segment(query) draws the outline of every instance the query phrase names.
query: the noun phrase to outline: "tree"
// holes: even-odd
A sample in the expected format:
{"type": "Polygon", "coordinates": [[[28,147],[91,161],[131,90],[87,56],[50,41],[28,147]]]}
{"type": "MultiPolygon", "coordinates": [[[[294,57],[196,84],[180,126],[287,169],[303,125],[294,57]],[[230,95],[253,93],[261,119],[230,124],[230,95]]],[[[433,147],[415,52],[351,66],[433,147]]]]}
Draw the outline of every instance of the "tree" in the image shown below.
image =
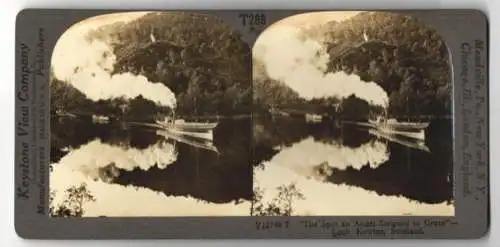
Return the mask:
{"type": "Polygon", "coordinates": [[[58,205],[53,205],[54,195],[55,197],[55,191],[50,191],[49,204],[50,202],[49,214],[54,217],[82,217],[85,212],[83,207],[85,202],[95,202],[95,198],[88,189],[86,184],[84,182],[78,186],[73,186],[69,188],[65,191],[65,197],[62,203],[58,205]]]}
{"type": "Polygon", "coordinates": [[[293,203],[297,200],[304,200],[305,197],[296,186],[294,183],[287,185],[281,185],[276,188],[278,192],[277,196],[270,201],[270,202],[266,204],[262,202],[263,196],[264,191],[257,186],[254,190],[254,198],[252,203],[251,216],[289,216],[293,215],[293,203]]]}
{"type": "Polygon", "coordinates": [[[148,80],[162,83],[174,92],[178,103],[176,113],[182,115],[217,115],[250,114],[251,108],[247,105],[253,101],[250,93],[252,89],[250,63],[251,55],[249,46],[241,40],[240,33],[220,19],[214,16],[204,14],[164,12],[147,14],[142,17],[123,25],[113,24],[105,26],[89,34],[89,39],[109,40],[117,59],[113,73],[129,72],[145,76],[148,80]],[[231,104],[222,104],[218,97],[226,92],[224,96],[231,104]],[[152,32],[156,40],[152,42],[150,38],[152,32]]]}

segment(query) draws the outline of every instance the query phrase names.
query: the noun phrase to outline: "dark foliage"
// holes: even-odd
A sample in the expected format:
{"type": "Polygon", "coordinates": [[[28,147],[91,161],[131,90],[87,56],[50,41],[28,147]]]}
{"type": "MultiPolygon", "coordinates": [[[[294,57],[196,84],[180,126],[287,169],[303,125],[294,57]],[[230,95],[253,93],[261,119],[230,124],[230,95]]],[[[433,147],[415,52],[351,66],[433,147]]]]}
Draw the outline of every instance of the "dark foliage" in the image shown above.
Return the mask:
{"type": "Polygon", "coordinates": [[[189,13],[152,13],[125,25],[119,23],[103,27],[95,32],[90,34],[89,38],[107,39],[111,38],[111,44],[117,59],[114,73],[129,72],[146,76],[151,81],[160,82],[172,90],[176,95],[178,103],[177,114],[191,116],[249,114],[252,102],[251,94],[250,67],[250,50],[247,44],[242,41],[239,33],[219,19],[213,16],[189,13]]]}
{"type": "Polygon", "coordinates": [[[93,101],[87,98],[85,95],[69,84],[53,77],[50,83],[50,87],[51,107],[50,105],[51,117],[73,115],[79,116],[104,115],[113,119],[132,120],[151,120],[158,114],[167,114],[172,111],[165,107],[158,106],[153,102],[140,96],[137,97],[131,100],[127,100],[123,98],[118,98],[114,99],[93,101]]]}
{"type": "Polygon", "coordinates": [[[252,201],[251,212],[251,216],[292,216],[294,213],[294,203],[298,200],[304,200],[306,199],[302,192],[297,188],[295,184],[291,183],[292,184],[279,186],[275,189],[277,189],[278,193],[275,198],[274,198],[268,202],[263,202],[263,195],[265,190],[258,187],[254,188],[254,197],[252,201]]]}
{"type": "Polygon", "coordinates": [[[53,205],[53,199],[55,195],[55,191],[51,191],[49,199],[50,205],[49,211],[49,215],[53,217],[63,217],[67,218],[72,217],[82,217],[85,213],[84,208],[84,204],[88,202],[94,202],[97,200],[95,198],[88,189],[86,184],[84,182],[78,186],[73,186],[69,188],[65,191],[65,196],[63,202],[57,205],[53,205]]]}
{"type": "MultiPolygon", "coordinates": [[[[320,38],[324,43],[330,56],[327,73],[343,71],[349,74],[355,74],[365,81],[373,81],[380,85],[389,95],[389,114],[394,117],[421,116],[438,117],[449,116],[451,112],[451,74],[449,56],[446,45],[437,32],[427,25],[410,16],[381,12],[372,13],[366,12],[341,22],[332,22],[307,30],[304,35],[313,38],[320,38]]],[[[270,79],[261,63],[254,60],[254,71],[260,75],[254,79],[254,98],[257,105],[264,109],[275,107],[288,107],[293,104],[296,110],[301,103],[303,111],[321,113],[333,115],[338,112],[338,106],[340,99],[331,98],[315,99],[308,101],[300,98],[298,94],[284,84],[270,79]]],[[[349,110],[349,114],[359,110],[358,115],[365,117],[368,113],[366,107],[359,107],[349,110]]],[[[352,100],[348,98],[341,103],[342,109],[346,109],[346,104],[350,104],[352,100]]],[[[370,110],[382,111],[380,109],[370,108],[370,110]]]]}
{"type": "Polygon", "coordinates": [[[392,115],[399,116],[410,114],[415,115],[451,115],[451,74],[448,50],[445,43],[438,33],[427,24],[412,17],[398,14],[380,12],[370,13],[363,13],[343,22],[331,24],[336,28],[325,27],[326,43],[330,55],[329,72],[342,71],[359,75],[363,80],[376,82],[388,92],[390,100],[389,111],[392,115]],[[364,33],[368,37],[368,41],[364,41],[364,33]]]}
{"type": "MultiPolygon", "coordinates": [[[[206,15],[187,13],[152,13],[126,24],[120,22],[104,26],[87,34],[88,40],[99,39],[105,41],[111,46],[116,56],[114,74],[129,72],[145,76],[149,81],[162,83],[175,93],[178,105],[175,110],[178,115],[187,116],[201,116],[249,114],[252,106],[251,88],[250,49],[240,38],[240,34],[216,17],[206,15]]],[[[52,114],[80,113],[109,115],[127,119],[140,120],[150,120],[156,113],[169,114],[171,110],[157,106],[152,102],[141,97],[130,100],[122,99],[104,100],[93,102],[75,88],[53,77],[51,82],[52,114]]]]}

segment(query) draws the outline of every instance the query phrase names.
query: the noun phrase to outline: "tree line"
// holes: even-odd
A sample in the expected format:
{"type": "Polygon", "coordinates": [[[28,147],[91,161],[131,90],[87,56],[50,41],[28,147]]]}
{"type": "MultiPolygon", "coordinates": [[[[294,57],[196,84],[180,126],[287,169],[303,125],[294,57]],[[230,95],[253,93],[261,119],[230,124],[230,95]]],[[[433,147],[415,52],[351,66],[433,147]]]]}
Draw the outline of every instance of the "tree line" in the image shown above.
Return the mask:
{"type": "Polygon", "coordinates": [[[217,17],[213,16],[191,13],[163,12],[148,14],[130,23],[105,26],[89,35],[89,38],[111,39],[111,45],[117,58],[114,73],[129,72],[145,76],[148,80],[162,83],[175,93],[178,104],[176,114],[191,116],[250,114],[252,105],[251,90],[251,55],[249,46],[241,39],[240,33],[217,17]]]}
{"type": "Polygon", "coordinates": [[[385,12],[363,12],[346,21],[330,23],[322,27],[325,31],[324,42],[328,47],[330,58],[328,66],[328,72],[344,71],[344,72],[356,74],[366,81],[373,81],[380,85],[389,95],[389,113],[396,116],[403,115],[431,115],[436,116],[451,115],[451,98],[452,94],[450,57],[446,44],[437,31],[427,24],[412,16],[385,12]]]}
{"type": "MultiPolygon", "coordinates": [[[[326,73],[343,72],[357,75],[365,82],[375,82],[383,88],[389,95],[388,114],[395,117],[408,116],[416,116],[445,117],[451,115],[452,99],[451,71],[448,50],[443,40],[436,31],[426,24],[410,16],[385,12],[363,12],[349,19],[340,22],[334,21],[312,27],[304,32],[304,36],[320,40],[325,46],[330,57],[326,73]]],[[[331,115],[356,116],[368,116],[368,110],[380,113],[383,109],[370,106],[353,96],[343,99],[331,97],[309,100],[301,99],[297,93],[283,83],[272,79],[265,72],[264,64],[254,58],[254,87],[253,96],[257,109],[263,110],[275,107],[287,108],[291,105],[297,106],[303,104],[302,108],[308,108],[310,112],[327,112],[331,115]]]]}
{"type": "Polygon", "coordinates": [[[369,104],[364,100],[357,98],[354,94],[342,99],[334,96],[323,97],[307,100],[299,96],[299,94],[282,82],[273,79],[268,76],[260,60],[254,59],[254,76],[254,83],[253,90],[254,108],[254,113],[270,113],[274,109],[278,109],[288,113],[293,112],[298,115],[302,116],[307,113],[312,114],[316,114],[335,119],[341,118],[347,120],[365,121],[369,119],[371,114],[381,113],[385,110],[380,106],[374,106],[369,104]]]}
{"type": "Polygon", "coordinates": [[[154,119],[157,116],[162,114],[165,115],[171,113],[171,109],[157,105],[153,102],[140,96],[138,96],[130,100],[123,98],[119,98],[103,100],[93,101],[89,99],[81,92],[70,84],[52,77],[50,83],[50,95],[51,99],[50,112],[52,117],[70,115],[68,114],[79,116],[104,115],[116,120],[133,120],[137,121],[141,120],[145,121],[154,119]]]}
{"type": "Polygon", "coordinates": [[[169,110],[175,110],[176,114],[184,116],[228,116],[240,114],[250,114],[252,105],[250,49],[238,32],[218,18],[214,16],[191,13],[173,12],[164,12],[160,13],[151,13],[128,23],[118,22],[101,27],[88,33],[86,37],[87,41],[100,40],[109,44],[117,58],[112,74],[116,74],[128,72],[146,77],[149,81],[160,82],[174,92],[177,102],[177,109],[164,109],[141,97],[130,100],[126,100],[122,98],[92,102],[70,85],[55,78],[51,79],[51,89],[53,100],[52,113],[61,112],[83,111],[108,115],[119,115],[137,119],[147,118],[158,112],[165,114],[170,114],[169,110]]]}
{"type": "MultiPolygon", "coordinates": [[[[177,103],[176,114],[186,116],[226,116],[264,112],[277,107],[298,108],[308,112],[333,115],[368,115],[364,112],[354,113],[346,107],[356,101],[352,97],[344,99],[329,97],[307,101],[283,83],[273,80],[266,75],[256,75],[255,70],[263,70],[263,65],[251,58],[250,47],[242,41],[239,33],[220,19],[214,16],[190,13],[165,12],[148,14],[129,23],[119,22],[104,26],[88,34],[87,39],[99,39],[109,43],[117,58],[113,73],[129,72],[147,77],[151,81],[160,82],[175,92],[177,103]],[[253,62],[253,79],[251,67],[253,62]]],[[[342,71],[360,76],[362,80],[377,82],[389,95],[389,114],[395,116],[414,115],[449,116],[451,112],[451,80],[449,55],[446,45],[437,32],[414,17],[384,12],[365,12],[341,22],[331,22],[315,27],[305,34],[321,38],[330,56],[327,73],[342,71]]],[[[156,113],[171,114],[170,109],[164,109],[141,97],[131,100],[117,99],[92,102],[70,85],[53,78],[51,82],[52,113],[88,110],[100,114],[127,116],[129,118],[148,118],[156,113]]],[[[356,109],[366,109],[365,103],[357,100],[356,109]]]]}

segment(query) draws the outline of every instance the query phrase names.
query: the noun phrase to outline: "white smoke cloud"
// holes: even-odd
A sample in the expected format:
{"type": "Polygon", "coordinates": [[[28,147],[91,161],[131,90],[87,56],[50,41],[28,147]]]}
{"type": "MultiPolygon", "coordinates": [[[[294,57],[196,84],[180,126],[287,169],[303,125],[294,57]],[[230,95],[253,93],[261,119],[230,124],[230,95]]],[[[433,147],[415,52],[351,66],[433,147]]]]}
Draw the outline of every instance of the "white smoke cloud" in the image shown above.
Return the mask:
{"type": "Polygon", "coordinates": [[[82,92],[91,100],[110,99],[121,97],[131,99],[140,95],[162,106],[173,108],[177,105],[174,93],[167,87],[160,83],[149,82],[147,78],[141,75],[136,76],[130,73],[111,75],[113,67],[116,62],[116,57],[111,48],[104,42],[95,40],[91,41],[85,37],[89,31],[100,26],[98,25],[87,25],[81,24],[67,30],[59,39],[54,49],[52,57],[52,67],[56,78],[66,81],[82,92]]]}
{"type": "Polygon", "coordinates": [[[299,28],[288,26],[275,27],[268,31],[263,33],[256,42],[253,53],[255,57],[263,62],[266,67],[266,71],[271,78],[284,82],[303,97],[307,99],[335,96],[341,98],[345,98],[353,94],[373,105],[387,106],[388,100],[387,93],[376,83],[363,81],[356,75],[349,75],[343,72],[329,73],[325,75],[329,58],[324,46],[317,41],[306,38],[302,35],[299,28]]]}
{"type": "Polygon", "coordinates": [[[155,166],[161,169],[165,169],[169,165],[176,161],[178,153],[172,144],[165,142],[160,142],[150,146],[143,150],[132,148],[125,148],[102,143],[100,140],[96,139],[76,149],[71,151],[62,158],[54,167],[59,166],[63,166],[68,167],[75,171],[78,171],[87,176],[93,179],[107,180],[106,174],[102,173],[103,169],[111,169],[110,172],[114,173],[112,169],[115,168],[131,171],[137,168],[146,171],[155,166]]]}

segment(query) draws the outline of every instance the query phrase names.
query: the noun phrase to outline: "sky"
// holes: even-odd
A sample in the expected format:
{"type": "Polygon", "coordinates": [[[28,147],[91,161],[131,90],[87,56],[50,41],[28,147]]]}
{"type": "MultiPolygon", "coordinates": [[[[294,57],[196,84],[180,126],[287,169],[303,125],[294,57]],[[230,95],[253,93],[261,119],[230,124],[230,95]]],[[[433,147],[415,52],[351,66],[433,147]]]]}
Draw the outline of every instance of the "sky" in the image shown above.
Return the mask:
{"type": "Polygon", "coordinates": [[[69,28],[59,39],[54,49],[51,64],[55,77],[69,83],[82,92],[90,99],[96,101],[102,99],[112,99],[122,97],[132,99],[140,95],[162,106],[173,108],[177,105],[174,93],[167,87],[160,83],[152,82],[142,75],[134,75],[130,73],[126,73],[111,75],[114,65],[116,61],[116,57],[111,48],[104,41],[88,41],[85,37],[89,31],[119,21],[127,22],[132,21],[148,13],[149,12],[133,12],[129,13],[112,14],[94,17],[80,22],[69,28]]]}
{"type": "Polygon", "coordinates": [[[388,106],[388,94],[376,83],[363,81],[356,75],[349,75],[343,72],[331,73],[326,73],[329,56],[324,46],[317,40],[310,38],[303,38],[301,34],[305,26],[321,24],[332,20],[339,21],[347,19],[353,16],[359,12],[319,12],[290,17],[274,24],[263,32],[256,41],[253,50],[253,56],[264,64],[267,73],[271,78],[283,82],[296,91],[301,97],[308,99],[332,96],[345,98],[353,94],[373,105],[388,106]]]}

